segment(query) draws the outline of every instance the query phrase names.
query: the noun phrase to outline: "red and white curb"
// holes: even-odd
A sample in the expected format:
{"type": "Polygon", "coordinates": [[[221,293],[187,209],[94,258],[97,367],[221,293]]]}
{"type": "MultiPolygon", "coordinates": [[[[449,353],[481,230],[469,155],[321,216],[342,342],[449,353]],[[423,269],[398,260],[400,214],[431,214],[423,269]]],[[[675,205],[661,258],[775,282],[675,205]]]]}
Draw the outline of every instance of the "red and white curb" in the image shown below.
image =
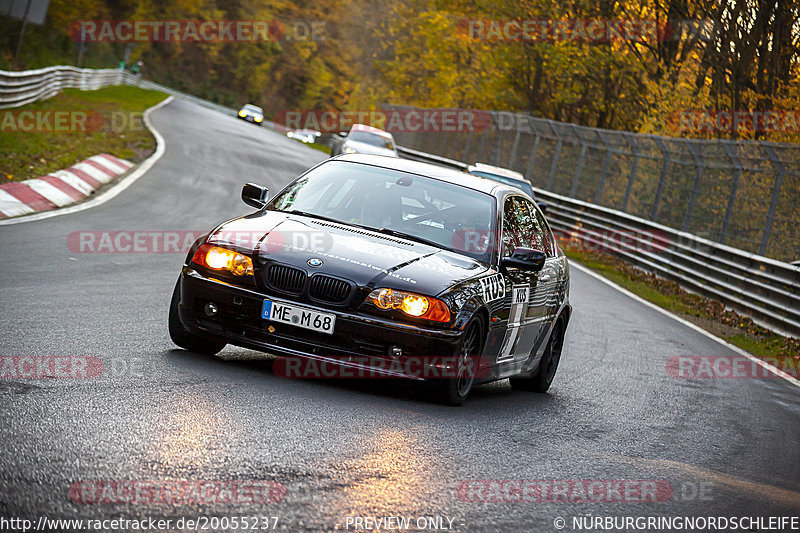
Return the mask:
{"type": "Polygon", "coordinates": [[[78,163],[69,169],[57,171],[45,177],[18,182],[0,185],[0,218],[12,217],[50,210],[72,204],[89,196],[98,188],[131,169],[135,165],[128,161],[120,159],[108,154],[100,154],[78,163]]]}
{"type": "Polygon", "coordinates": [[[108,154],[99,154],[76,164],[68,169],[58,171],[44,177],[0,185],[0,219],[19,216],[43,211],[47,211],[75,203],[88,197],[98,188],[131,169],[135,164],[108,154]]]}

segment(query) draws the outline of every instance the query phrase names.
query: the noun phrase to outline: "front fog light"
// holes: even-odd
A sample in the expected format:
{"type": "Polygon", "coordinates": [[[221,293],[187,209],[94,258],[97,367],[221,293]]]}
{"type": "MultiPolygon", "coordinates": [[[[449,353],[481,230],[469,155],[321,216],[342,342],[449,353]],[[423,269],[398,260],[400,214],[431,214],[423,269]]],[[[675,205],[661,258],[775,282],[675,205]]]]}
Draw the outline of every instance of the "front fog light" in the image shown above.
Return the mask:
{"type": "Polygon", "coordinates": [[[210,302],[204,306],[204,312],[207,316],[212,317],[218,314],[218,310],[217,306],[214,303],[210,302]]]}

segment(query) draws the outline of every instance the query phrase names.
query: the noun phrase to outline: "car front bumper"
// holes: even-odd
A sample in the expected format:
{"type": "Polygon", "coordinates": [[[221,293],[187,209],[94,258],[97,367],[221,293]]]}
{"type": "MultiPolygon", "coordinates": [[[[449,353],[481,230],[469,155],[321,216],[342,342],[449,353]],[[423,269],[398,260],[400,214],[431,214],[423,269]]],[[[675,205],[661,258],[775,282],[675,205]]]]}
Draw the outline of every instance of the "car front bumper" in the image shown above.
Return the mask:
{"type": "Polygon", "coordinates": [[[337,316],[333,334],[322,333],[286,324],[265,320],[261,315],[264,299],[292,302],[284,297],[276,297],[209,278],[190,267],[184,267],[180,280],[180,293],[179,316],[184,327],[194,334],[221,340],[231,344],[280,356],[299,357],[328,361],[345,366],[368,369],[375,373],[422,380],[425,376],[394,371],[407,366],[400,364],[386,365],[399,359],[389,354],[390,348],[399,347],[403,350],[402,360],[441,362],[441,358],[453,355],[463,332],[459,330],[429,329],[362,314],[353,311],[319,307],[302,302],[296,305],[337,316]],[[205,305],[212,302],[218,310],[214,317],[205,314],[205,305]],[[394,370],[381,371],[381,367],[394,370]]]}
{"type": "Polygon", "coordinates": [[[249,115],[245,115],[243,118],[240,114],[236,116],[241,119],[254,124],[261,125],[261,122],[255,120],[255,117],[249,115]]]}

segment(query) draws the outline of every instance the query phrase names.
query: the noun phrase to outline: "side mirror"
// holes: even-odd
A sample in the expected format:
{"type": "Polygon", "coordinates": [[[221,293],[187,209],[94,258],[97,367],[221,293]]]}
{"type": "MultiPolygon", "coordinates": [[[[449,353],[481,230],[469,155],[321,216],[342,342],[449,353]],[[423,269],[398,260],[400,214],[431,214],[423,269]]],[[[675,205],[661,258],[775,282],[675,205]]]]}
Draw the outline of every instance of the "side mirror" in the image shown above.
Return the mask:
{"type": "Polygon", "coordinates": [[[543,213],[547,213],[548,204],[544,202],[537,202],[537,205],[542,212],[543,213]]]}
{"type": "Polygon", "coordinates": [[[243,187],[241,195],[243,202],[250,206],[260,209],[266,205],[269,193],[268,188],[252,183],[246,183],[243,187]]]}
{"type": "Polygon", "coordinates": [[[509,268],[527,271],[536,272],[541,271],[545,263],[546,255],[543,251],[528,248],[516,247],[511,256],[503,258],[501,260],[500,266],[504,268],[509,268]]]}

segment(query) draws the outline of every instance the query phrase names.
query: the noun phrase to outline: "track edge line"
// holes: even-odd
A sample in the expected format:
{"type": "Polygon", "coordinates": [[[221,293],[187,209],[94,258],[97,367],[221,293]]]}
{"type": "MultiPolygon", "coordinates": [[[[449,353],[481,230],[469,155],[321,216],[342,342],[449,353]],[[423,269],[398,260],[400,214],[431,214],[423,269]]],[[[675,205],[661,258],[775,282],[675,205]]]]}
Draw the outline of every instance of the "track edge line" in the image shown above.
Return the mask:
{"type": "Polygon", "coordinates": [[[569,265],[615,289],[638,302],[643,304],[659,312],[715,341],[729,349],[747,358],[758,365],[779,377],[800,388],[800,380],[783,371],[737,346],[725,340],[665,309],[653,303],[648,301],[625,288],[620,286],[608,279],[588,268],[573,260],[569,260],[569,265]]]}

